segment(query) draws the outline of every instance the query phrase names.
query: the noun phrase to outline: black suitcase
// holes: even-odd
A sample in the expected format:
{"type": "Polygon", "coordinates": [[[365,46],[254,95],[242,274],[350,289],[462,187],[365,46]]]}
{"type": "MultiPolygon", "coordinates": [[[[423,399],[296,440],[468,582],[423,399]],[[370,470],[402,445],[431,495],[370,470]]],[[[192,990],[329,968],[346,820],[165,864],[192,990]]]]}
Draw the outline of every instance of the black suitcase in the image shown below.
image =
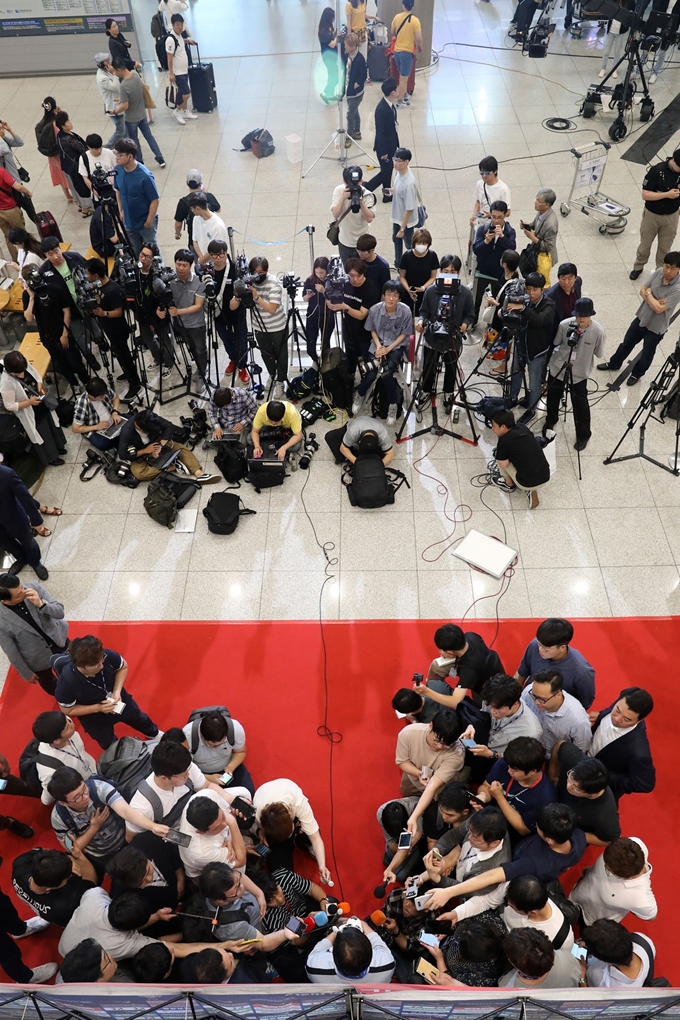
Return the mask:
{"type": "Polygon", "coordinates": [[[389,63],[386,51],[387,47],[380,44],[373,44],[368,52],[367,67],[368,75],[373,82],[380,82],[386,80],[389,73],[389,63]]]}
{"type": "Polygon", "coordinates": [[[217,106],[217,95],[215,85],[214,71],[212,63],[201,63],[200,53],[197,46],[197,62],[192,63],[189,68],[189,79],[192,96],[193,109],[200,113],[212,113],[217,106]]]}

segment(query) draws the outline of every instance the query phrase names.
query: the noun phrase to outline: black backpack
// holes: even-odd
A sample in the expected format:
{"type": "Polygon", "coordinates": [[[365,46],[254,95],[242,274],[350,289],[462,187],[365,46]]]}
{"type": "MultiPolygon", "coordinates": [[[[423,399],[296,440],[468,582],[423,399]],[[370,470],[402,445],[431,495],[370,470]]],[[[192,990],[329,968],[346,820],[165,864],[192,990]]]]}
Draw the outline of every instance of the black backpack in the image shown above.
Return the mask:
{"type": "Polygon", "coordinates": [[[254,143],[258,148],[259,156],[266,157],[272,154],[275,150],[275,146],[270,132],[263,128],[258,128],[250,132],[241,139],[242,148],[240,151],[254,150],[254,143]]]}
{"type": "Polygon", "coordinates": [[[173,528],[179,510],[184,507],[199,489],[198,485],[187,482],[182,482],[169,479],[165,476],[160,476],[149,483],[148,490],[144,500],[144,507],[149,516],[155,521],[169,529],[173,528]]]}
{"type": "Polygon", "coordinates": [[[233,721],[231,717],[229,709],[223,705],[214,705],[192,710],[187,722],[191,723],[190,748],[191,755],[195,754],[199,746],[199,731],[201,719],[206,715],[214,713],[218,713],[222,715],[227,725],[227,740],[233,746],[235,739],[235,734],[233,721]]]}
{"type": "Polygon", "coordinates": [[[210,497],[202,512],[208,523],[208,530],[212,533],[222,535],[228,535],[233,533],[238,525],[241,516],[252,515],[257,511],[245,508],[240,497],[223,491],[215,493],[210,497]]]}
{"type": "Polygon", "coordinates": [[[286,476],[286,464],[275,457],[263,457],[257,459],[252,457],[248,462],[248,480],[259,495],[262,489],[282,485],[286,476]]]}
{"type": "Polygon", "coordinates": [[[538,267],[539,243],[531,242],[521,251],[518,267],[522,277],[526,277],[529,273],[536,272],[538,267]]]}
{"type": "Polygon", "coordinates": [[[228,483],[235,484],[236,488],[240,487],[240,481],[245,478],[247,471],[247,453],[240,443],[236,444],[222,441],[215,455],[214,462],[228,483]]]}
{"type": "Polygon", "coordinates": [[[129,803],[141,781],[147,778],[152,772],[151,756],[147,742],[132,736],[125,736],[114,741],[102,754],[97,763],[97,770],[100,776],[110,782],[129,803]]]}
{"type": "Polygon", "coordinates": [[[314,397],[303,404],[300,410],[301,417],[304,428],[312,425],[327,412],[327,406],[323,398],[318,397],[314,397]]]}
{"type": "Polygon", "coordinates": [[[37,125],[35,129],[38,151],[44,156],[48,157],[57,156],[59,151],[57,145],[53,122],[50,121],[42,125],[37,125]]]}
{"type": "Polygon", "coordinates": [[[350,376],[347,366],[346,354],[338,347],[326,349],[322,355],[321,366],[321,383],[323,392],[329,399],[333,407],[350,411],[352,406],[353,390],[353,380],[350,376]]]}
{"type": "Polygon", "coordinates": [[[379,454],[358,456],[351,469],[347,465],[342,480],[346,487],[351,505],[364,509],[380,508],[394,503],[396,491],[405,483],[411,488],[403,473],[385,467],[379,454]],[[390,480],[390,476],[401,479],[396,485],[390,480]]]}
{"type": "Polygon", "coordinates": [[[39,752],[39,743],[38,739],[32,739],[26,746],[19,759],[19,777],[24,780],[33,794],[40,797],[43,788],[39,778],[37,767],[38,763],[47,767],[56,769],[64,767],[64,762],[59,758],[39,752]]]}
{"type": "Polygon", "coordinates": [[[0,413],[0,453],[7,455],[17,455],[25,453],[30,449],[31,445],[30,441],[20,421],[14,413],[0,413]]]}
{"type": "Polygon", "coordinates": [[[305,399],[317,389],[319,380],[319,373],[316,368],[310,367],[301,374],[295,377],[288,386],[286,395],[289,400],[296,401],[305,399]]]}
{"type": "MultiPolygon", "coordinates": [[[[386,384],[386,378],[382,375],[378,377],[374,390],[372,404],[371,416],[386,419],[388,415],[390,405],[392,402],[390,398],[390,389],[386,384]]],[[[403,391],[400,385],[395,381],[398,393],[398,397],[396,403],[396,417],[399,418],[403,416],[403,391]]]]}
{"type": "Polygon", "coordinates": [[[112,451],[108,451],[112,456],[112,462],[107,467],[105,471],[105,476],[107,481],[112,484],[122,485],[131,488],[136,488],[140,483],[139,479],[135,478],[128,462],[117,457],[112,451]]]}

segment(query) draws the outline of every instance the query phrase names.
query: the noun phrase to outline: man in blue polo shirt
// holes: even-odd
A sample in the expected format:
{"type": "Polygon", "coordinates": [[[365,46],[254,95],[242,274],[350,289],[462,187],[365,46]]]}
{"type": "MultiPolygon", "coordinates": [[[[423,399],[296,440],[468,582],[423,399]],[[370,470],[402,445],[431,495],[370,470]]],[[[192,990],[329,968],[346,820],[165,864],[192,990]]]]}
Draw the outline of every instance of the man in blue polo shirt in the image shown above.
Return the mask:
{"type": "Polygon", "coordinates": [[[129,138],[117,140],[114,146],[116,165],[114,181],[119,211],[136,256],[138,256],[144,244],[157,243],[156,229],[158,220],[157,214],[160,196],[153,176],[146,166],[137,161],[137,144],[129,138]]]}
{"type": "Polygon", "coordinates": [[[478,792],[478,797],[484,801],[495,802],[514,832],[525,837],[536,831],[536,816],[541,807],[557,800],[556,791],[545,770],[545,749],[538,739],[530,737],[518,737],[509,742],[500,760],[495,762],[478,792]]]}
{"type": "Polygon", "coordinates": [[[68,651],[69,661],[64,664],[59,673],[56,686],[56,698],[62,710],[71,717],[80,717],[84,730],[105,750],[115,739],[114,726],[117,721],[123,722],[150,738],[157,736],[160,729],[140,708],[124,688],[128,670],[128,665],[119,653],[104,648],[100,639],[92,635],[72,640],[68,651]]]}

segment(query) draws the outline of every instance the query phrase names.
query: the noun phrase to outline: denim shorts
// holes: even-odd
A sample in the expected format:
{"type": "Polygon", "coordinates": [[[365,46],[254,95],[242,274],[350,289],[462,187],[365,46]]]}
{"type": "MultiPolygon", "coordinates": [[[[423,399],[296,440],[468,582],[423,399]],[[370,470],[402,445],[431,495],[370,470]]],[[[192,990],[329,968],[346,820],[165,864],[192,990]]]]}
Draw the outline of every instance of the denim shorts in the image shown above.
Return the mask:
{"type": "Polygon", "coordinates": [[[186,96],[190,94],[191,90],[189,82],[189,75],[187,74],[175,76],[175,83],[179,93],[182,96],[186,96]]]}
{"type": "Polygon", "coordinates": [[[412,68],[414,56],[412,52],[404,51],[398,51],[394,53],[394,60],[400,76],[407,77],[410,75],[412,68]]]}

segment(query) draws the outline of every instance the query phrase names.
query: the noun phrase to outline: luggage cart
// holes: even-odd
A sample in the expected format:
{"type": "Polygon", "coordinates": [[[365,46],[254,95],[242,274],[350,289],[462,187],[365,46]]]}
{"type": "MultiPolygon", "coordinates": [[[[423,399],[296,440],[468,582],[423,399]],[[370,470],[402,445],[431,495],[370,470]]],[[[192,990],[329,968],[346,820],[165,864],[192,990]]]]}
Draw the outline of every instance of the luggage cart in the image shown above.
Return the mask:
{"type": "Polygon", "coordinates": [[[600,224],[599,232],[604,235],[616,235],[622,233],[627,224],[627,217],[631,210],[599,190],[604,177],[610,144],[598,141],[580,151],[572,147],[571,151],[575,159],[575,173],[568,199],[560,204],[560,213],[566,218],[573,208],[593,218],[600,224]]]}

